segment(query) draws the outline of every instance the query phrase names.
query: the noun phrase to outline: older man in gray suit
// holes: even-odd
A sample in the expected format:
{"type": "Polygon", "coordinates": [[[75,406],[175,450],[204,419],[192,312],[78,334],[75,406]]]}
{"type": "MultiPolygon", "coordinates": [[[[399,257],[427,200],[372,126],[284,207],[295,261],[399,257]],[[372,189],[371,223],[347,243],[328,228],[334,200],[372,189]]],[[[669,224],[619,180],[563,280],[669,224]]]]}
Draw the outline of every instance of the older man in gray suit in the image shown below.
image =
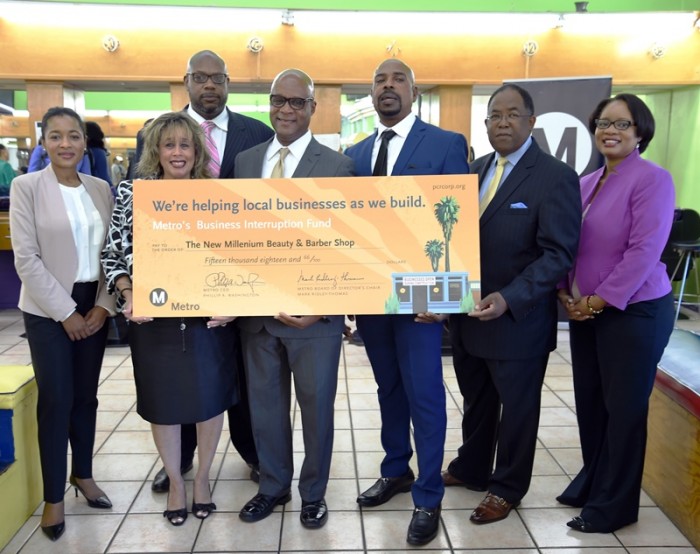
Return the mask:
{"type": "MultiPolygon", "coordinates": [[[[305,453],[299,480],[299,492],[302,500],[301,523],[308,528],[319,528],[326,523],[328,516],[325,495],[330,469],[333,439],[333,420],[338,368],[344,322],[344,316],[292,316],[281,313],[275,317],[248,317],[239,319],[251,410],[253,432],[260,462],[260,481],[258,494],[245,504],[239,515],[245,522],[256,522],[268,516],[275,507],[289,502],[293,470],[292,430],[290,416],[291,376],[294,377],[295,393],[301,412],[305,453]]],[[[354,175],[354,165],[351,159],[317,143],[309,130],[310,120],[316,109],[313,80],[301,70],[288,69],[277,75],[272,84],[270,99],[270,119],[276,135],[268,141],[239,154],[235,161],[235,178],[306,177],[341,177],[354,175]]]]}

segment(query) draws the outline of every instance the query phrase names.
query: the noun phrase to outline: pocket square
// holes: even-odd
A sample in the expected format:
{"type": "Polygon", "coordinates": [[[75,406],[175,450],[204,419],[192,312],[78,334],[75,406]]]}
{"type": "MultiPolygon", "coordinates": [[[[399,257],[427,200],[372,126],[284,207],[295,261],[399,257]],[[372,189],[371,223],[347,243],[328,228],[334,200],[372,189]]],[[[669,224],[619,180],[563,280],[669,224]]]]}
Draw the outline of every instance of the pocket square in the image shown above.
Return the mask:
{"type": "Polygon", "coordinates": [[[516,202],[518,203],[514,203],[510,204],[510,209],[527,209],[528,207],[527,205],[522,202],[516,202]]]}

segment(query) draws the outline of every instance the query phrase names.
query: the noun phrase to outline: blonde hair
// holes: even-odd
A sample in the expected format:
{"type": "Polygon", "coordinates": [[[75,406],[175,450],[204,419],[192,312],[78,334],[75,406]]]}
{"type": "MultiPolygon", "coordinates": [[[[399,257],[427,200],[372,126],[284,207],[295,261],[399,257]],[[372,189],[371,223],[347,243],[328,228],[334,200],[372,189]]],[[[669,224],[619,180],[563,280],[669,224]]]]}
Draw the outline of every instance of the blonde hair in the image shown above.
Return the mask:
{"type": "Polygon", "coordinates": [[[136,176],[144,178],[161,178],[163,174],[163,169],[160,163],[159,146],[161,140],[167,132],[181,130],[192,139],[195,149],[195,158],[190,177],[194,179],[202,179],[211,177],[208,168],[210,156],[206,146],[205,137],[201,127],[185,112],[170,112],[160,116],[151,122],[144,130],[144,147],[142,155],[136,169],[136,176]]]}

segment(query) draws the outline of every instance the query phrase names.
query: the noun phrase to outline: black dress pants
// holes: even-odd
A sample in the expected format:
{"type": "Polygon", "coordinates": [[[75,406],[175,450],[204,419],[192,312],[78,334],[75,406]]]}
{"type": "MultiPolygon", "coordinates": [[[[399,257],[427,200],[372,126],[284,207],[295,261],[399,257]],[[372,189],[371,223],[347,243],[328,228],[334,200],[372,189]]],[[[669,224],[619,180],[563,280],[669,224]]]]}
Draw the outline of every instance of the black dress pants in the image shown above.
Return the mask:
{"type": "MultiPolygon", "coordinates": [[[[92,477],[92,458],[95,437],[98,381],[105,349],[108,329],[106,322],[98,332],[84,340],[71,341],[60,322],[24,312],[24,320],[38,391],[37,415],[40,456],[44,488],[44,501],[52,503],[62,502],[64,497],[67,469],[67,445],[70,440],[72,455],[72,473],[75,477],[83,479],[92,477]]],[[[97,282],[75,284],[72,293],[79,313],[84,316],[94,305],[98,286],[97,282]]]]}

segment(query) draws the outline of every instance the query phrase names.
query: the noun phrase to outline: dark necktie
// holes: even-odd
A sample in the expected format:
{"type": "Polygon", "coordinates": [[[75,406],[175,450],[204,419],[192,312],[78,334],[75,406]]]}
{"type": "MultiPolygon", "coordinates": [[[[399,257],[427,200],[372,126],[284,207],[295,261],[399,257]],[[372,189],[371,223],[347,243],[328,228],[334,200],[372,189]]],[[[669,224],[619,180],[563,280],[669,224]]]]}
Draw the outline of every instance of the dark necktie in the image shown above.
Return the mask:
{"type": "Polygon", "coordinates": [[[387,176],[387,171],[388,145],[389,141],[398,133],[390,129],[386,129],[381,136],[381,142],[373,172],[373,176],[387,176]]]}

